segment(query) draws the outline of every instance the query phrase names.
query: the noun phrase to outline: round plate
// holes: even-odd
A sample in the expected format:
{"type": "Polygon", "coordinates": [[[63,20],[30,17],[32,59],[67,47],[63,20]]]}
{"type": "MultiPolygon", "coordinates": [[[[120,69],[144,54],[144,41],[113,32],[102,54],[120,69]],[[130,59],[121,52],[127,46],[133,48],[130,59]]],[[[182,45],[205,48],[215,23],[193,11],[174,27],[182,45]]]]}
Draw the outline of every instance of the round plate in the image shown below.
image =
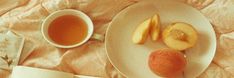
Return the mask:
{"type": "Polygon", "coordinates": [[[157,42],[152,42],[149,37],[145,44],[141,45],[137,45],[133,43],[131,38],[134,31],[138,25],[148,18],[152,17],[156,13],[160,14],[162,29],[171,23],[176,22],[185,22],[194,26],[194,27],[198,32],[199,36],[198,41],[196,46],[185,51],[187,58],[188,62],[183,76],[186,78],[193,78],[199,76],[208,66],[211,62],[214,56],[216,48],[216,40],[215,33],[212,26],[206,18],[197,10],[187,5],[171,0],[155,0],[153,1],[142,1],[131,6],[127,8],[121,12],[114,18],[107,31],[106,38],[106,49],[109,59],[114,66],[118,70],[127,77],[132,78],[152,78],[159,77],[150,70],[148,66],[148,58],[151,52],[157,49],[168,47],[160,40],[157,42]]]}

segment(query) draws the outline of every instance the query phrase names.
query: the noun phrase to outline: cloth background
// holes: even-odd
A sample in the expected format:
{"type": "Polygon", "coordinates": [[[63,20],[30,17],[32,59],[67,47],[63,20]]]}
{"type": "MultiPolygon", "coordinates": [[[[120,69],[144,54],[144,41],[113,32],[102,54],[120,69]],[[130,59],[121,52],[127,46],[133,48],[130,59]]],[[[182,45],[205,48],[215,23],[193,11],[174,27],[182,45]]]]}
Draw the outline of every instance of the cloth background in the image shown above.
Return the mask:
{"type": "MultiPolygon", "coordinates": [[[[143,0],[0,0],[0,33],[9,30],[22,35],[25,37],[25,44],[23,49],[23,53],[29,54],[21,59],[19,65],[48,69],[62,71],[77,74],[96,76],[107,78],[124,78],[113,67],[108,60],[105,51],[103,42],[93,41],[89,41],[85,44],[83,46],[70,49],[62,49],[54,47],[49,44],[44,40],[40,31],[41,24],[45,17],[51,13],[58,10],[65,9],[73,9],[80,10],[90,16],[94,24],[95,28],[95,33],[98,33],[104,35],[109,23],[111,22],[112,18],[122,10],[129,6],[142,1],[143,0]]],[[[201,11],[211,22],[216,32],[217,36],[217,42],[218,44],[216,54],[212,62],[205,72],[198,77],[201,78],[230,78],[234,77],[234,17],[234,0],[176,0],[185,3],[194,7],[201,11]]],[[[9,78],[10,71],[0,69],[0,78],[9,78]]]]}

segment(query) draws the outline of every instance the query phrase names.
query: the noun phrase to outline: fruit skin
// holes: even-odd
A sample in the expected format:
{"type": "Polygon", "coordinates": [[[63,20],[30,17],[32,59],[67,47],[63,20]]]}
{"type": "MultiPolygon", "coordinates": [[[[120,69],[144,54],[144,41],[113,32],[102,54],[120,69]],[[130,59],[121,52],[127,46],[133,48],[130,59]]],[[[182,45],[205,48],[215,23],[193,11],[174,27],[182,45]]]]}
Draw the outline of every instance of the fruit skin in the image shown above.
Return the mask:
{"type": "Polygon", "coordinates": [[[150,32],[151,40],[153,41],[157,41],[159,37],[160,31],[160,18],[158,14],[155,14],[151,19],[151,23],[150,32]]]}
{"type": "Polygon", "coordinates": [[[138,44],[143,44],[146,40],[148,36],[149,32],[151,19],[148,19],[146,20],[139,25],[135,30],[133,33],[132,39],[133,43],[138,44]]]}
{"type": "Polygon", "coordinates": [[[163,40],[165,44],[169,47],[173,49],[180,50],[184,50],[192,47],[195,46],[196,43],[198,38],[198,34],[194,27],[193,26],[189,24],[181,22],[175,22],[177,23],[173,23],[166,27],[163,32],[162,35],[163,40]]]}
{"type": "Polygon", "coordinates": [[[176,78],[174,77],[178,76],[182,74],[186,66],[187,62],[185,57],[182,53],[177,50],[166,48],[164,49],[159,49],[155,51],[154,51],[150,54],[148,63],[149,67],[152,71],[153,72],[158,75],[164,77],[169,78],[167,77],[172,78],[176,78]]]}

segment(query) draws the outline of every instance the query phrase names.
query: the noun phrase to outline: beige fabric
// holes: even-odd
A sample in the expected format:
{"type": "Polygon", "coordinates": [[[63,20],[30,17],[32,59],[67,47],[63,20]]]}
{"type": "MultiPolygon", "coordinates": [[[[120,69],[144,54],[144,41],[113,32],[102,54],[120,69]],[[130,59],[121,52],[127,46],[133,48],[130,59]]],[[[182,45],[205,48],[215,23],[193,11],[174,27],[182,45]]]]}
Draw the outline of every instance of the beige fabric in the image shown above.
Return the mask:
{"type": "MultiPolygon", "coordinates": [[[[125,8],[133,4],[142,1],[140,0],[0,0],[0,32],[6,30],[11,30],[19,34],[22,34],[25,38],[25,43],[23,53],[30,55],[20,60],[20,65],[42,68],[74,73],[75,74],[81,74],[86,75],[99,76],[107,78],[123,78],[113,67],[109,62],[105,53],[104,45],[102,42],[94,41],[90,41],[82,46],[80,47],[69,49],[60,49],[50,45],[43,38],[40,32],[40,25],[43,20],[47,16],[51,13],[57,10],[70,8],[80,10],[84,12],[89,15],[94,23],[95,27],[95,32],[101,34],[105,34],[105,30],[112,19],[115,15],[125,8]]],[[[234,63],[233,59],[234,55],[234,25],[234,15],[233,0],[215,0],[213,3],[213,0],[177,0],[193,6],[200,10],[211,22],[214,26],[217,34],[218,44],[218,48],[217,53],[212,63],[208,68],[199,78],[229,78],[234,77],[234,63]]],[[[7,78],[11,72],[9,71],[0,69],[0,78],[7,78]]]]}
{"type": "MultiPolygon", "coordinates": [[[[104,34],[108,24],[114,16],[123,9],[132,4],[136,1],[126,0],[27,0],[21,1],[23,0],[14,0],[16,1],[7,0],[1,1],[0,5],[3,4],[6,6],[1,6],[0,15],[1,13],[0,26],[1,31],[8,30],[8,29],[24,36],[25,38],[25,47],[23,52],[31,51],[29,56],[24,60],[21,59],[20,65],[35,67],[49,69],[57,70],[66,72],[70,72],[75,74],[79,74],[96,76],[107,77],[105,78],[114,77],[118,77],[116,72],[112,66],[109,63],[106,56],[104,48],[104,43],[95,41],[90,41],[83,46],[71,49],[59,49],[55,47],[48,44],[43,38],[40,31],[40,25],[44,18],[54,11],[62,9],[66,9],[70,8],[80,10],[84,12],[90,16],[94,23],[95,27],[95,32],[100,34],[104,34]],[[20,2],[24,2],[24,4],[19,4],[20,2]],[[113,71],[114,73],[110,73],[113,71]],[[11,4],[14,3],[14,5],[11,4]]],[[[10,71],[1,70],[0,78],[6,78],[9,74],[10,71]]]]}

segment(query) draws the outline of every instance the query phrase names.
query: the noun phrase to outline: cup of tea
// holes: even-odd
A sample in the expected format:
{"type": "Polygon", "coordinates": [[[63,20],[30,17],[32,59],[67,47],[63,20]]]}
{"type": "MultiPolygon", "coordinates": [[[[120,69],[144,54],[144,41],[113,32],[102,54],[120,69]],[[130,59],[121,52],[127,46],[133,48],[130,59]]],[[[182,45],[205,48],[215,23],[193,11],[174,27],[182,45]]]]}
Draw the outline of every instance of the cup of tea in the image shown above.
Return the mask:
{"type": "MultiPolygon", "coordinates": [[[[41,31],[44,38],[47,41],[51,44],[57,47],[62,48],[71,48],[79,46],[83,44],[89,40],[93,35],[94,27],[92,22],[90,18],[84,13],[80,11],[76,10],[68,9],[64,9],[66,10],[60,10],[53,13],[46,17],[42,24],[42,26],[41,31]]],[[[99,34],[95,34],[96,36],[99,34]]],[[[100,35],[99,36],[100,38],[100,35]]]]}

